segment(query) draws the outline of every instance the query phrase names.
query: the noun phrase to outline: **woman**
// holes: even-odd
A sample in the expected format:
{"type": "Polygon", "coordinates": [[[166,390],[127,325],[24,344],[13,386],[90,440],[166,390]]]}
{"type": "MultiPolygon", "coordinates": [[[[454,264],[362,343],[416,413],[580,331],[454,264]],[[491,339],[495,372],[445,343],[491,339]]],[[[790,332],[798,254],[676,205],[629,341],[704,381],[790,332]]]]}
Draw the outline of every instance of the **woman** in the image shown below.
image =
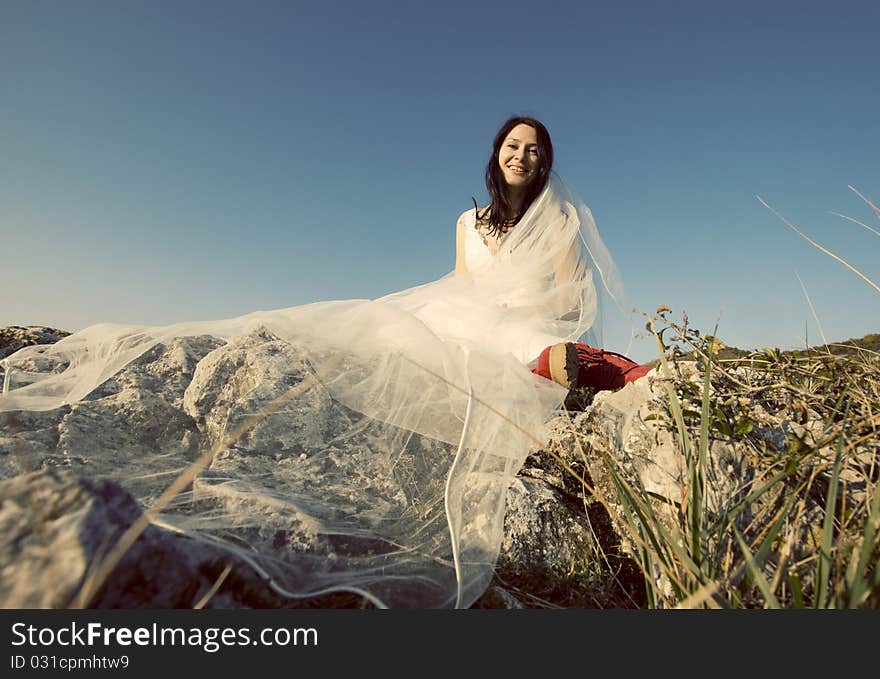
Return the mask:
{"type": "MultiPolygon", "coordinates": [[[[541,122],[529,117],[512,117],[502,125],[495,137],[486,173],[486,183],[492,202],[481,211],[477,207],[462,214],[457,223],[455,276],[468,281],[471,269],[479,269],[490,264],[510,229],[514,228],[529,207],[545,188],[551,175],[553,159],[553,148],[549,133],[541,122]]],[[[535,373],[557,382],[566,388],[577,386],[589,386],[597,390],[617,388],[645,374],[650,366],[641,366],[622,355],[593,348],[584,343],[560,341],[560,337],[542,332],[513,333],[510,348],[533,367],[535,373]]],[[[562,302],[561,316],[578,314],[577,295],[592,292],[589,288],[573,287],[570,281],[581,279],[586,283],[590,279],[578,265],[580,242],[573,242],[561,248],[552,263],[552,272],[548,277],[558,288],[563,282],[572,287],[569,299],[562,302]]]]}
{"type": "Polygon", "coordinates": [[[375,300],[324,302],[223,320],[150,327],[103,324],[84,329],[53,345],[25,348],[5,360],[6,380],[0,403],[4,433],[29,450],[33,469],[54,454],[81,461],[81,473],[114,477],[147,504],[165,487],[170,473],[183,468],[199,452],[210,463],[163,521],[193,536],[220,540],[266,569],[280,590],[297,597],[339,590],[359,592],[380,606],[463,607],[475,602],[490,581],[501,540],[506,494],[510,483],[567,389],[532,372],[544,347],[595,333],[603,295],[621,300],[620,282],[587,210],[552,172],[552,144],[544,126],[531,118],[513,118],[498,130],[486,174],[491,203],[484,209],[468,211],[458,220],[456,269],[439,280],[375,300]]]}
{"type": "Polygon", "coordinates": [[[471,226],[480,236],[483,244],[491,253],[496,253],[501,240],[520,219],[534,200],[546,186],[553,164],[553,149],[549,134],[543,124],[533,118],[512,117],[496,133],[486,171],[486,184],[492,202],[480,214],[475,203],[474,211],[463,212],[457,223],[455,272],[457,276],[467,276],[467,256],[478,259],[479,248],[466,245],[472,238],[471,226]]]}

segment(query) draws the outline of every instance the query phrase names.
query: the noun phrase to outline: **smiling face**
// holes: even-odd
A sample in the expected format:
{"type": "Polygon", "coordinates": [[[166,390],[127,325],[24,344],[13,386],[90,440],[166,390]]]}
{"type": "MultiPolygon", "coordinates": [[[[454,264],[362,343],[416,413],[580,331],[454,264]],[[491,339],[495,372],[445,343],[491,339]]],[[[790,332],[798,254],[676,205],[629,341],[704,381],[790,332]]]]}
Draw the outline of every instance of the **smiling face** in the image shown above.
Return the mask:
{"type": "Polygon", "coordinates": [[[510,131],[504,140],[498,152],[498,163],[505,182],[510,189],[521,190],[527,186],[534,178],[539,165],[539,151],[536,130],[529,125],[519,124],[510,131]]]}

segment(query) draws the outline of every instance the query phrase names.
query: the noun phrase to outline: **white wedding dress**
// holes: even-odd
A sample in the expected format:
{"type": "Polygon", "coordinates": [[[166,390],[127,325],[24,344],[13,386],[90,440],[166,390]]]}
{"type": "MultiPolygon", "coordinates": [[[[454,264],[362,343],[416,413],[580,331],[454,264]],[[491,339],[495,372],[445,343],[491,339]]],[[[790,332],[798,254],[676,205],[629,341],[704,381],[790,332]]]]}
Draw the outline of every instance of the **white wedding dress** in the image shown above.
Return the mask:
{"type": "MultiPolygon", "coordinates": [[[[465,250],[469,278],[449,274],[438,280],[374,300],[323,302],[222,320],[153,327],[103,324],[87,328],[51,345],[28,347],[3,360],[6,374],[0,409],[9,433],[27,436],[39,413],[67,418],[100,406],[115,375],[181,338],[210,336],[216,347],[200,358],[180,406],[199,425],[202,451],[220,440],[224,445],[190,491],[161,520],[197,538],[219,540],[267,570],[279,591],[302,597],[333,591],[361,592],[381,607],[467,607],[475,601],[489,584],[500,546],[507,489],[530,449],[544,438],[544,425],[564,400],[565,389],[530,372],[541,349],[558,341],[585,340],[601,345],[599,318],[611,308],[625,309],[621,280],[586,208],[554,173],[547,187],[492,254],[473,227],[468,229],[465,250]],[[287,392],[296,396],[249,429],[237,430],[287,392]],[[218,380],[217,375],[243,375],[248,365],[259,365],[260,378],[218,380]]],[[[145,477],[168,484],[155,465],[181,469],[185,462],[159,449],[148,453],[117,451],[125,463],[116,478],[138,490],[145,504],[161,487],[142,492],[145,477]]],[[[136,427],[119,412],[120,426],[136,427]]]]}

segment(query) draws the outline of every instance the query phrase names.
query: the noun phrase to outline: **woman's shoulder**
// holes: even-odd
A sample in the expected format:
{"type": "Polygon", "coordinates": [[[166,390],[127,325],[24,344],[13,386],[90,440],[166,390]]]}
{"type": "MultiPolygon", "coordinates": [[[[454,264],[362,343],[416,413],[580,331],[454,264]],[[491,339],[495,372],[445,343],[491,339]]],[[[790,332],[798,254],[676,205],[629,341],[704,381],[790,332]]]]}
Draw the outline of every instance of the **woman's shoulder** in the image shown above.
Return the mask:
{"type": "MultiPolygon", "coordinates": [[[[457,226],[460,228],[467,228],[476,226],[478,219],[478,215],[475,208],[470,208],[461,213],[457,221],[457,226]]],[[[487,208],[481,208],[479,212],[479,216],[483,215],[486,209],[487,208]]]]}

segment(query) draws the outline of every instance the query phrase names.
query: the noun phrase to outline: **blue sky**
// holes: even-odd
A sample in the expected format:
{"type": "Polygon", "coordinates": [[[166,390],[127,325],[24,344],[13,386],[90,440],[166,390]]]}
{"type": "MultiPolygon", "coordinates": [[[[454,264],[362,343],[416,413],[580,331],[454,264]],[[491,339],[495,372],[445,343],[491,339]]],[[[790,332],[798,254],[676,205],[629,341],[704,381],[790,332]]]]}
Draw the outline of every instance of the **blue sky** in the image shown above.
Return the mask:
{"type": "MultiPolygon", "coordinates": [[[[510,114],[531,114],[546,122],[555,143],[557,170],[590,207],[623,276],[632,306],[646,312],[665,304],[708,333],[719,322],[718,335],[734,346],[799,346],[820,337],[796,275],[801,276],[829,342],[880,331],[880,294],[800,239],[756,200],[759,194],[800,228],[878,281],[880,238],[829,213],[838,211],[880,228],[869,209],[847,186],[880,199],[878,2],[548,2],[326,2],[50,2],[1,0],[0,5],[0,240],[6,293],[0,303],[0,326],[39,324],[74,330],[102,320],[153,324],[225,317],[319,300],[374,297],[438,278],[454,266],[454,224],[459,213],[485,197],[483,174],[493,133],[510,114]]],[[[655,357],[652,344],[643,339],[630,352],[641,361],[655,357]]]]}

